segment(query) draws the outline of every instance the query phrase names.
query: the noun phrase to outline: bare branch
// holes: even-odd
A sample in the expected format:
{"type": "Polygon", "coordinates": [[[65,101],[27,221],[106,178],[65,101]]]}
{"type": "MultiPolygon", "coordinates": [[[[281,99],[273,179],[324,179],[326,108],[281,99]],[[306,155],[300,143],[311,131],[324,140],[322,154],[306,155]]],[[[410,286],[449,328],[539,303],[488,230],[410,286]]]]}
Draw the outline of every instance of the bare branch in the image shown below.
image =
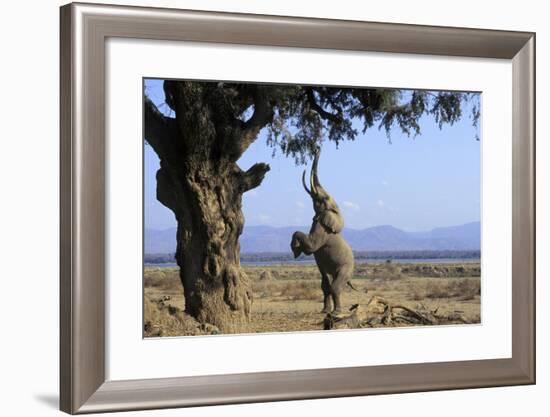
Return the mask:
{"type": "Polygon", "coordinates": [[[266,174],[270,169],[269,165],[265,163],[256,163],[249,169],[245,172],[241,172],[241,180],[242,190],[245,191],[255,188],[259,186],[263,180],[266,174]]]}
{"type": "Polygon", "coordinates": [[[164,116],[157,108],[153,102],[148,97],[144,97],[144,138],[151,146],[160,159],[165,160],[169,160],[175,156],[176,145],[176,141],[178,133],[177,125],[175,120],[164,116]]]}
{"type": "Polygon", "coordinates": [[[274,114],[274,110],[273,106],[270,102],[268,93],[263,86],[257,86],[253,95],[254,107],[254,112],[250,118],[245,122],[242,122],[239,130],[239,134],[236,136],[229,152],[233,156],[233,160],[237,160],[257,138],[261,129],[273,121],[274,114]]]}
{"type": "Polygon", "coordinates": [[[174,192],[175,186],[174,182],[169,172],[166,168],[162,167],[156,173],[157,186],[156,193],[158,201],[171,210],[176,214],[178,207],[176,196],[174,192]]]}

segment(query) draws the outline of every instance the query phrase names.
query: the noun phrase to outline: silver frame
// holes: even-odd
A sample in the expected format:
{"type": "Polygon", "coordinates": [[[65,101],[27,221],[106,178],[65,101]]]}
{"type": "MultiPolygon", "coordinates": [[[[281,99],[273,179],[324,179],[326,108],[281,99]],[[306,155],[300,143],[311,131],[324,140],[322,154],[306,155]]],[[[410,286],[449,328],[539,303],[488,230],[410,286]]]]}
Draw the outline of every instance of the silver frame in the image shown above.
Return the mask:
{"type": "Polygon", "coordinates": [[[61,8],[61,84],[60,277],[60,409],[71,414],[112,411],[316,398],[527,384],[535,384],[535,33],[272,16],[72,3],[61,8]],[[252,373],[243,374],[117,381],[105,379],[105,40],[110,37],[231,43],[243,44],[497,58],[511,60],[513,67],[513,174],[512,357],[503,359],[252,373]]]}

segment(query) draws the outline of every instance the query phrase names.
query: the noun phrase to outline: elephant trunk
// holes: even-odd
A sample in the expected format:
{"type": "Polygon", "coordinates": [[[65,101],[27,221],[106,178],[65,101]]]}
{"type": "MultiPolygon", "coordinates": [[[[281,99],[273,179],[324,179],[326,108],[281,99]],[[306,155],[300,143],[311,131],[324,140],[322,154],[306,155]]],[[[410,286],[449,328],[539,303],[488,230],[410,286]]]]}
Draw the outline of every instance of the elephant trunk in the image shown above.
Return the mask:
{"type": "Polygon", "coordinates": [[[320,148],[316,149],[313,165],[311,170],[310,179],[310,184],[311,190],[314,196],[321,199],[325,199],[328,197],[328,193],[325,190],[320,183],[318,176],[318,165],[320,154],[320,148]]]}

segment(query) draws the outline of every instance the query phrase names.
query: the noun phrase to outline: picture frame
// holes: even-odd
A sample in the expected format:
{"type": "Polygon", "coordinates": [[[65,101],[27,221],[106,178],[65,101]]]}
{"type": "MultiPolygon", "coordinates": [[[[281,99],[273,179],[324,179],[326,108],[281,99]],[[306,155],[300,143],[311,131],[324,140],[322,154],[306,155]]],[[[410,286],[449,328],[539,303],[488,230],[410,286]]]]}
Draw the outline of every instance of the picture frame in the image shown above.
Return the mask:
{"type": "Polygon", "coordinates": [[[71,414],[114,411],[289,400],[531,384],[535,383],[535,33],[383,23],[193,11],[169,9],[72,3],[61,7],[60,46],[60,126],[60,409],[71,414]],[[512,289],[512,358],[268,372],[115,381],[106,379],[105,300],[106,229],[105,196],[105,41],[111,37],[295,47],[472,57],[496,58],[512,61],[513,74],[512,289]]]}

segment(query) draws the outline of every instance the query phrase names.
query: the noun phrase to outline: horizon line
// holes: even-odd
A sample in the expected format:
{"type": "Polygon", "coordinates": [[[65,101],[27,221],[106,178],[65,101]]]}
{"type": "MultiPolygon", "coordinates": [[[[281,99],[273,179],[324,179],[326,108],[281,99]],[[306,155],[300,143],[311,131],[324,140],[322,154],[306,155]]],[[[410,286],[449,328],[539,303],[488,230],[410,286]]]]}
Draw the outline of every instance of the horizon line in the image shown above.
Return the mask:
{"type": "MultiPolygon", "coordinates": [[[[372,226],[365,227],[360,229],[356,228],[348,227],[344,227],[344,229],[358,231],[364,231],[370,229],[384,227],[391,227],[398,230],[409,233],[418,233],[434,231],[435,229],[448,228],[468,225],[475,223],[481,223],[481,219],[459,224],[455,224],[446,226],[435,226],[430,229],[418,230],[410,230],[397,227],[390,224],[384,224],[372,226]]],[[[244,226],[243,230],[248,227],[267,227],[276,229],[287,228],[309,228],[312,226],[304,225],[293,225],[279,226],[259,224],[255,225],[244,226]]],[[[161,229],[149,227],[144,226],[144,230],[162,231],[166,231],[177,228],[177,226],[161,229]]]]}

